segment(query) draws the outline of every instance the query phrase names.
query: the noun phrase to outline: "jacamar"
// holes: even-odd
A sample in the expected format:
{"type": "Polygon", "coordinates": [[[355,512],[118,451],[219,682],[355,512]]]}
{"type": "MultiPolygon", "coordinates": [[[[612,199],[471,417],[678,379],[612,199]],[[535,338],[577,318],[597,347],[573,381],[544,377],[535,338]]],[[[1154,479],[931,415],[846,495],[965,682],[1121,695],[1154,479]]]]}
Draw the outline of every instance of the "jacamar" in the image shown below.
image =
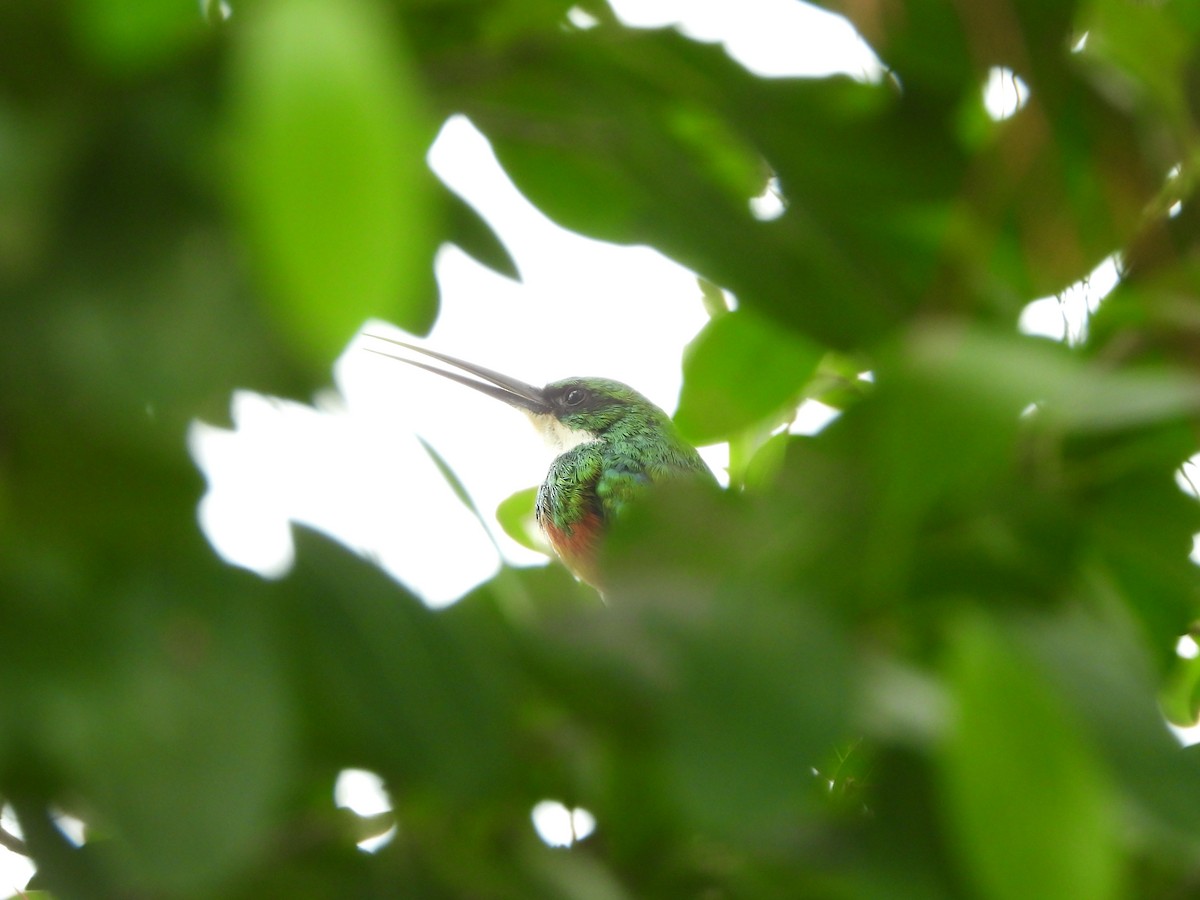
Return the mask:
{"type": "Polygon", "coordinates": [[[602,378],[567,378],[539,388],[475,364],[394,339],[370,335],[455,367],[479,379],[393,354],[374,351],[448,378],[506,403],[524,412],[558,454],[538,491],[535,508],[537,523],[556,554],[577,577],[600,588],[597,555],[605,530],[635,496],[651,484],[678,478],[697,477],[715,483],[714,477],[695,449],[680,437],[667,414],[635,390],[622,383],[602,378]]]}

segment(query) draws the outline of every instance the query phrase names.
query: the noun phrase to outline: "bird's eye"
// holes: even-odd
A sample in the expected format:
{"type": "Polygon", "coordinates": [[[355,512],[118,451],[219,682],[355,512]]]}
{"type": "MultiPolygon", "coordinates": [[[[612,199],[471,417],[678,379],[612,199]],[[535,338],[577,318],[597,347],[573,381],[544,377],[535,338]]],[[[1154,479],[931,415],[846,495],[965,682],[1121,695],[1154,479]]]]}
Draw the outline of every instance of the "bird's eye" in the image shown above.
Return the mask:
{"type": "Polygon", "coordinates": [[[575,388],[568,391],[564,397],[564,401],[567,406],[577,406],[584,402],[586,397],[586,393],[583,389],[575,388]]]}

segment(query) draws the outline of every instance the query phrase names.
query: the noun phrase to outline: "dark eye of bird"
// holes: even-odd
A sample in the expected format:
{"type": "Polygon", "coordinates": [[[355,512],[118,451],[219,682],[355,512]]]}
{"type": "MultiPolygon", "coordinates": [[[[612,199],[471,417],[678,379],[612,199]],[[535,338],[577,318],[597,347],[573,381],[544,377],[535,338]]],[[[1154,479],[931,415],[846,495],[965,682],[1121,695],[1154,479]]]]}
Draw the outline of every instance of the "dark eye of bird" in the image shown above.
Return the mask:
{"type": "Polygon", "coordinates": [[[565,394],[564,401],[567,406],[577,406],[584,402],[586,398],[586,393],[583,389],[577,388],[573,388],[565,394]]]}

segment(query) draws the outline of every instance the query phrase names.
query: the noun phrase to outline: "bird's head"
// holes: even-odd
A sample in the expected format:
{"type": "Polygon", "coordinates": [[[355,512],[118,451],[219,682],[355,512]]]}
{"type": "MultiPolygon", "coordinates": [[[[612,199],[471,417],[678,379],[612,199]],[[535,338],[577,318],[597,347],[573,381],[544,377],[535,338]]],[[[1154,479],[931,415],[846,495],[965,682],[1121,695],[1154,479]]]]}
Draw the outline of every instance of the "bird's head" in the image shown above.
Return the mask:
{"type": "Polygon", "coordinates": [[[439,361],[463,371],[449,371],[425,362],[370,348],[374,352],[402,361],[458,382],[519,409],[527,415],[549,443],[561,453],[581,444],[602,439],[620,425],[660,427],[669,421],[665,413],[638,392],[622,383],[602,378],[568,378],[540,387],[530,385],[490,369],[421,347],[377,335],[370,335],[376,339],[388,342],[439,361]]]}

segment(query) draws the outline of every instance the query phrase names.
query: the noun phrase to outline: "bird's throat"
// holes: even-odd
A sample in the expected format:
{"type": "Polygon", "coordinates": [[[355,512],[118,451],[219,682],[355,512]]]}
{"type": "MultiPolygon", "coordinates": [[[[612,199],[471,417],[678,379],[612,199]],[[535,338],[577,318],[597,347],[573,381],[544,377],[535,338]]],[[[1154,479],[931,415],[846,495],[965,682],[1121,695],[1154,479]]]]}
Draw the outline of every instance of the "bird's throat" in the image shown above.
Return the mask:
{"type": "Polygon", "coordinates": [[[598,439],[596,434],[590,431],[573,429],[566,426],[554,416],[546,414],[527,413],[528,417],[549,446],[560,455],[580,445],[592,442],[598,439]]]}

